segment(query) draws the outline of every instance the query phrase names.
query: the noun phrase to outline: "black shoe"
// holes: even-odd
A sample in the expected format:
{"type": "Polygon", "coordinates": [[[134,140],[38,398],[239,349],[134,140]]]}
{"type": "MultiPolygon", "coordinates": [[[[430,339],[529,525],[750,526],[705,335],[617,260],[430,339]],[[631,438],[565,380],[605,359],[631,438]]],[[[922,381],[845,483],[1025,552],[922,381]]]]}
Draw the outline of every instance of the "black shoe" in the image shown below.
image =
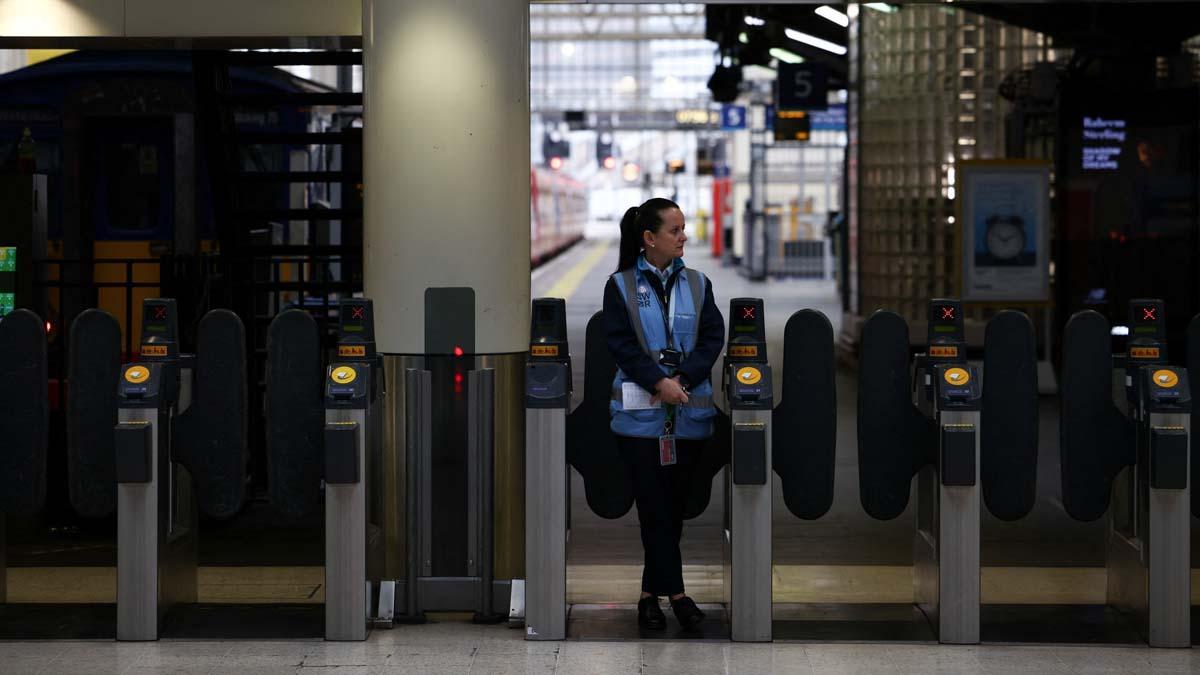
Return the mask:
{"type": "Polygon", "coordinates": [[[638,622],[639,626],[649,629],[660,630],[665,629],[666,625],[665,615],[660,606],[658,597],[653,596],[640,599],[638,603],[638,622]]]}
{"type": "Polygon", "coordinates": [[[677,600],[671,600],[671,607],[677,619],[683,628],[687,630],[691,630],[701,623],[704,619],[705,615],[690,597],[685,596],[677,600]]]}

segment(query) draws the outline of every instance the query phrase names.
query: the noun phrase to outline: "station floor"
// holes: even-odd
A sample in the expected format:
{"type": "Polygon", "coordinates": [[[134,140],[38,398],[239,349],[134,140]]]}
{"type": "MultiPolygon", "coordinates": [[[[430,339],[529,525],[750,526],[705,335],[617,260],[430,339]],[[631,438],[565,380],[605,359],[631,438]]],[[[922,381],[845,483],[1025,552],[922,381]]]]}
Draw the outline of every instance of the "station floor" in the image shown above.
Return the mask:
{"type": "Polygon", "coordinates": [[[7,675],[286,675],[376,675],[568,673],[602,675],[634,673],[745,674],[914,675],[1121,674],[1168,674],[1200,672],[1200,652],[1193,650],[1152,650],[1148,648],[1104,648],[1073,646],[995,646],[957,647],[933,645],[857,644],[739,644],[687,641],[526,643],[520,631],[494,626],[479,626],[449,618],[443,622],[374,632],[367,643],[165,641],[153,643],[74,642],[0,642],[0,673],[7,675]]]}

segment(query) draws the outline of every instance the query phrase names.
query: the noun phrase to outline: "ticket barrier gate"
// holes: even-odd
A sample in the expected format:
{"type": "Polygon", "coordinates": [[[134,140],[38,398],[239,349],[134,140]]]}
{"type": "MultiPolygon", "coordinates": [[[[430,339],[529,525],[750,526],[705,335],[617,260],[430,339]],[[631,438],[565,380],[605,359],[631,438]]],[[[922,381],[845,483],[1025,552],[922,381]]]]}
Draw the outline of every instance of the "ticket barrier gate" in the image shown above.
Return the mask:
{"type": "Polygon", "coordinates": [[[196,356],[180,354],[175,300],[149,298],[143,303],[142,328],[143,341],[138,359],[121,367],[117,384],[118,420],[113,433],[118,528],[117,555],[117,640],[157,640],[162,633],[168,613],[177,606],[197,603],[197,525],[200,512],[218,519],[234,515],[244,502],[246,456],[246,399],[244,331],[239,317],[226,310],[212,310],[200,321],[196,356]]]}
{"type": "Polygon", "coordinates": [[[565,300],[552,298],[533,299],[530,353],[526,366],[526,551],[525,624],[526,638],[530,640],[561,640],[567,637],[566,565],[568,481],[566,442],[566,423],[572,388],[571,364],[567,333],[565,300]]]}
{"type": "MultiPolygon", "coordinates": [[[[586,327],[583,402],[569,412],[571,382],[564,301],[555,298],[534,299],[530,351],[526,374],[527,434],[526,439],[526,573],[523,613],[527,640],[558,640],[566,638],[645,639],[685,637],[728,638],[729,631],[718,610],[690,632],[646,631],[637,628],[628,609],[567,607],[566,594],[566,545],[569,538],[569,465],[581,474],[588,508],[603,519],[619,519],[629,512],[634,503],[632,483],[610,428],[612,385],[617,369],[607,348],[603,313],[593,314],[586,327]]],[[[709,506],[713,478],[729,462],[729,418],[717,412],[714,437],[704,447],[693,468],[695,479],[684,510],[685,521],[699,516],[709,506]]]]}
{"type": "Polygon", "coordinates": [[[764,642],[772,640],[772,483],[771,479],[773,386],[767,357],[763,300],[737,297],[731,301],[729,334],[724,366],[724,386],[732,424],[731,461],[726,483],[726,524],[723,541],[724,594],[731,625],[731,640],[742,642],[764,642]]]}
{"type": "Polygon", "coordinates": [[[859,398],[859,463],[861,500],[868,515],[883,520],[898,517],[907,507],[911,476],[917,476],[916,532],[914,538],[914,599],[942,643],[971,644],[980,642],[980,505],[984,502],[994,515],[1014,521],[1033,508],[1037,437],[1037,395],[1033,328],[1027,317],[1017,312],[1003,311],[987,325],[984,370],[967,362],[961,305],[955,300],[935,300],[929,304],[928,349],[910,367],[908,326],[900,316],[884,311],[875,312],[862,327],[859,398]]]}
{"type": "Polygon", "coordinates": [[[375,344],[373,302],[366,299],[343,299],[339,304],[336,357],[322,370],[319,330],[313,317],[303,310],[287,310],[276,317],[269,330],[268,414],[269,446],[272,468],[269,484],[273,498],[286,513],[302,514],[319,508],[324,483],[325,567],[324,638],[333,641],[365,641],[372,626],[390,627],[394,609],[394,582],[380,582],[383,546],[379,523],[378,489],[382,434],[380,409],[385,395],[375,344]],[[377,613],[371,611],[376,599],[377,613]]]}
{"type": "Polygon", "coordinates": [[[1064,507],[1070,516],[1081,521],[1095,520],[1109,513],[1106,543],[1107,603],[1131,618],[1140,634],[1153,647],[1189,647],[1191,643],[1190,522],[1192,497],[1189,480],[1191,405],[1188,371],[1168,365],[1164,306],[1160,300],[1135,300],[1130,303],[1129,335],[1125,354],[1113,355],[1110,325],[1104,317],[1093,311],[1078,312],[1069,320],[1064,335],[1061,447],[1064,507]]]}

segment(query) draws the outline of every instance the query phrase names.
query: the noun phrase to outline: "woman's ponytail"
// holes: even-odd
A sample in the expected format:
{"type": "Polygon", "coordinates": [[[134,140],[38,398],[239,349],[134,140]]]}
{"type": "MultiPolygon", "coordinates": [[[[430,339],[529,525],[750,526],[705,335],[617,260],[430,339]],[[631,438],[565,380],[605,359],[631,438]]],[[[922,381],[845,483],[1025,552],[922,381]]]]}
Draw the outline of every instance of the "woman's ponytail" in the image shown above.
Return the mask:
{"type": "Polygon", "coordinates": [[[617,271],[619,272],[629,268],[636,264],[637,258],[642,249],[642,227],[638,224],[639,207],[631,207],[625,213],[620,223],[620,234],[619,257],[617,271]]]}
{"type": "Polygon", "coordinates": [[[632,207],[626,211],[620,223],[619,261],[616,272],[620,272],[635,265],[643,247],[643,232],[648,231],[655,234],[663,224],[661,212],[667,209],[680,209],[674,201],[661,198],[652,198],[638,207],[632,207]]]}

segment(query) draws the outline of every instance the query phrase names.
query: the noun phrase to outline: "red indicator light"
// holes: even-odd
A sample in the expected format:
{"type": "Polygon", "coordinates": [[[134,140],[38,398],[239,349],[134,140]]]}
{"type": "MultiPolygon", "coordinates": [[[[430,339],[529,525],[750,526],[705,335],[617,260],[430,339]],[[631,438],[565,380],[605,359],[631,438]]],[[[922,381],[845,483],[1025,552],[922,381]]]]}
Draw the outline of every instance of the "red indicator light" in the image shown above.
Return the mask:
{"type": "Polygon", "coordinates": [[[455,346],[453,350],[454,357],[462,357],[464,354],[464,350],[459,346],[455,346]]]}
{"type": "Polygon", "coordinates": [[[354,319],[361,320],[365,318],[365,307],[361,306],[355,306],[351,308],[351,318],[354,319]]]}
{"type": "Polygon", "coordinates": [[[748,307],[742,307],[742,318],[745,320],[755,320],[755,309],[752,305],[748,307]]]}
{"type": "Polygon", "coordinates": [[[46,320],[45,325],[45,330],[47,334],[51,334],[53,326],[51,322],[46,320]]]}
{"type": "Polygon", "coordinates": [[[940,308],[941,312],[941,320],[954,320],[955,318],[954,308],[950,306],[944,306],[940,308]]]}
{"type": "Polygon", "coordinates": [[[456,384],[461,384],[463,380],[463,375],[460,373],[456,373],[454,376],[454,380],[456,384]]]}
{"type": "Polygon", "coordinates": [[[1142,320],[1145,321],[1156,321],[1156,308],[1152,307],[1143,307],[1142,310],[1143,315],[1142,320]]]}
{"type": "Polygon", "coordinates": [[[162,319],[166,319],[166,306],[156,306],[154,309],[154,318],[162,320],[162,319]]]}

